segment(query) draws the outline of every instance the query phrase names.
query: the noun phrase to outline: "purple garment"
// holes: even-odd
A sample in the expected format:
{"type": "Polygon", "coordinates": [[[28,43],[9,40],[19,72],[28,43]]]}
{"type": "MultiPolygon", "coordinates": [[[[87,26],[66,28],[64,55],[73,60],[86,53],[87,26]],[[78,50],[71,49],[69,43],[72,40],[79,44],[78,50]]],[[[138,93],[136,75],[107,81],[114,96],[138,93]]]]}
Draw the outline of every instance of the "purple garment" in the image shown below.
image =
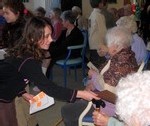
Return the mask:
{"type": "MultiPolygon", "coordinates": [[[[116,112],[115,105],[116,104],[113,104],[104,100],[103,100],[105,103],[106,105],[103,109],[101,106],[100,111],[102,112],[111,117],[111,116],[115,116],[116,115],[115,110],[116,112]]],[[[95,105],[94,106],[95,108],[95,105]]]]}
{"type": "Polygon", "coordinates": [[[133,37],[133,41],[131,47],[133,52],[135,53],[135,57],[138,64],[142,64],[140,63],[146,59],[147,52],[146,49],[146,46],[142,38],[137,35],[139,34],[134,34],[133,37]]]}
{"type": "Polygon", "coordinates": [[[106,107],[104,108],[101,107],[101,112],[102,112],[108,115],[109,116],[115,116],[115,110],[116,112],[115,107],[115,105],[111,103],[104,100],[104,101],[106,105],[106,107]]]}

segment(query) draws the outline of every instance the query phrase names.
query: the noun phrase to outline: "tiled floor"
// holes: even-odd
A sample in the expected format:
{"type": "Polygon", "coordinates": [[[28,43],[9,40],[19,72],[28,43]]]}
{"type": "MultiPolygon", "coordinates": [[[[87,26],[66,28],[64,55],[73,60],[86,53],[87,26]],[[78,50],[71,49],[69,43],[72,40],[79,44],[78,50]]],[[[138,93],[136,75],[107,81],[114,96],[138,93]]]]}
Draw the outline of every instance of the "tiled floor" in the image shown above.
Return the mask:
{"type": "MultiPolygon", "coordinates": [[[[60,109],[61,111],[61,106],[67,103],[64,102],[55,100],[55,105],[52,106],[47,109],[40,112],[36,113],[36,116],[38,120],[39,124],[39,126],[56,126],[56,124],[61,118],[60,109]]],[[[83,70],[79,69],[77,71],[77,79],[79,80],[75,81],[74,76],[74,72],[75,71],[71,70],[71,74],[68,74],[68,80],[67,80],[68,82],[67,87],[72,88],[81,89],[83,88],[82,77],[82,71],[83,70]]],[[[54,66],[53,73],[53,81],[57,83],[59,85],[63,85],[63,70],[57,66],[54,66]]],[[[63,122],[58,126],[64,126],[63,122]]]]}

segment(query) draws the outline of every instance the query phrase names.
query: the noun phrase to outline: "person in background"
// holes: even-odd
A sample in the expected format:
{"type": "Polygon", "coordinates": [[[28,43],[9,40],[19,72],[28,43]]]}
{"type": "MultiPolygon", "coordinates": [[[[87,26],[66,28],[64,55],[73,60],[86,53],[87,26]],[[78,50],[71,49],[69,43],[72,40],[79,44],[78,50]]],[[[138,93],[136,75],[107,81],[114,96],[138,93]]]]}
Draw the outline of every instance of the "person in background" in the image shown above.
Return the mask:
{"type": "MultiPolygon", "coordinates": [[[[3,15],[7,23],[6,24],[3,29],[2,34],[2,40],[6,49],[11,49],[15,46],[19,44],[19,41],[22,37],[23,32],[26,21],[32,16],[31,14],[25,7],[21,0],[5,0],[7,1],[3,1],[3,9],[4,15],[3,15]]],[[[32,124],[29,126],[35,126],[37,123],[37,121],[34,115],[29,115],[29,114],[27,111],[25,114],[24,110],[27,109],[27,110],[29,109],[29,105],[28,104],[22,97],[19,97],[15,99],[16,113],[16,115],[18,123],[19,126],[22,126],[32,124]]],[[[26,89],[28,93],[28,86],[26,89]]]]}
{"type": "Polygon", "coordinates": [[[39,6],[41,7],[36,8],[35,11],[35,15],[38,16],[45,17],[46,11],[43,7],[39,6]]]}
{"type": "MultiPolygon", "coordinates": [[[[102,88],[98,88],[96,87],[100,87],[99,74],[102,71],[104,71],[103,78],[106,85],[107,83],[107,88],[109,85],[109,89],[115,89],[121,77],[125,77],[127,74],[136,72],[138,68],[134,54],[130,47],[131,45],[132,38],[131,33],[126,30],[125,28],[119,27],[112,27],[114,28],[110,29],[107,31],[105,40],[109,55],[110,63],[110,65],[108,69],[106,70],[105,71],[103,69],[106,65],[108,63],[107,61],[102,65],[98,69],[100,70],[97,72],[92,69],[91,68],[88,72],[88,76],[90,79],[90,81],[85,89],[86,90],[90,90],[95,91],[95,89],[102,91],[102,88]]],[[[69,103],[65,105],[61,108],[61,114],[63,119],[66,126],[77,126],[78,124],[78,119],[80,115],[86,107],[88,103],[85,101],[83,100],[79,100],[74,103],[73,104],[69,103]],[[71,115],[69,114],[72,113],[71,115]]],[[[113,116],[115,115],[115,105],[110,103],[110,102],[105,101],[106,105],[105,109],[101,108],[101,111],[107,113],[110,117],[110,115],[113,116]]],[[[90,115],[94,108],[92,107],[88,114],[89,115],[90,115]]]]}
{"type": "Polygon", "coordinates": [[[138,64],[139,66],[142,62],[143,60],[144,62],[147,56],[147,51],[146,46],[143,39],[137,34],[137,25],[134,15],[130,15],[132,16],[124,16],[117,20],[119,21],[116,22],[117,26],[120,26],[128,29],[130,33],[131,31],[133,39],[133,40],[131,44],[131,48],[134,53],[135,53],[135,57],[138,64]]]}
{"type": "Polygon", "coordinates": [[[116,26],[115,19],[113,15],[111,15],[113,14],[109,12],[107,8],[108,4],[107,5],[107,0],[104,0],[104,6],[101,10],[101,13],[104,15],[106,24],[106,28],[109,29],[115,26],[116,26]]]}
{"type": "Polygon", "coordinates": [[[124,12],[124,16],[129,16],[133,14],[132,8],[131,4],[127,4],[123,6],[124,12]]]}
{"type": "Polygon", "coordinates": [[[150,39],[150,1],[148,0],[146,0],[144,7],[141,13],[141,28],[140,28],[142,32],[142,36],[146,45],[147,45],[147,43],[150,39]]]}
{"type": "Polygon", "coordinates": [[[100,57],[97,52],[97,50],[99,46],[104,44],[104,37],[106,33],[107,29],[106,28],[106,23],[104,15],[101,12],[101,11],[105,5],[105,1],[103,0],[90,0],[90,3],[93,9],[93,10],[89,18],[89,24],[88,22],[89,26],[88,28],[89,38],[89,44],[90,54],[90,58],[89,60],[97,67],[102,64],[106,60],[105,57],[100,57]]]}
{"type": "Polygon", "coordinates": [[[116,93],[117,97],[116,106],[116,114],[117,114],[119,118],[110,117],[104,113],[102,113],[95,111],[93,113],[93,120],[95,125],[112,126],[146,126],[150,125],[150,105],[149,107],[150,102],[149,98],[150,94],[149,89],[150,91],[150,81],[149,74],[150,76],[150,71],[145,71],[143,72],[131,74],[126,77],[121,79],[118,84],[116,88],[117,89],[116,93]]]}
{"type": "Polygon", "coordinates": [[[52,36],[54,42],[59,38],[62,32],[63,28],[63,26],[61,18],[60,19],[61,13],[62,13],[60,8],[53,8],[50,12],[49,17],[52,23],[53,29],[54,30],[52,36]]]}
{"type": "Polygon", "coordinates": [[[118,10],[115,8],[108,8],[108,11],[112,14],[115,21],[116,22],[119,18],[118,14],[118,10]]]}
{"type": "MultiPolygon", "coordinates": [[[[83,44],[83,39],[84,39],[81,31],[74,25],[75,19],[75,17],[72,11],[70,10],[66,11],[64,11],[61,16],[63,26],[65,29],[63,30],[61,35],[57,41],[52,43],[50,46],[49,50],[51,58],[50,64],[47,70],[47,73],[46,74],[48,78],[51,70],[51,69],[56,61],[62,59],[66,58],[66,57],[68,53],[67,47],[70,46],[79,45],[83,44]]],[[[73,51],[72,52],[70,58],[74,58],[82,56],[81,55],[80,50],[75,50],[73,51]]]]}
{"type": "Polygon", "coordinates": [[[83,28],[83,30],[87,30],[88,24],[86,23],[88,23],[86,19],[82,16],[82,12],[80,8],[77,6],[73,6],[72,8],[72,12],[75,14],[76,18],[75,24],[78,28],[82,30],[83,28]]]}

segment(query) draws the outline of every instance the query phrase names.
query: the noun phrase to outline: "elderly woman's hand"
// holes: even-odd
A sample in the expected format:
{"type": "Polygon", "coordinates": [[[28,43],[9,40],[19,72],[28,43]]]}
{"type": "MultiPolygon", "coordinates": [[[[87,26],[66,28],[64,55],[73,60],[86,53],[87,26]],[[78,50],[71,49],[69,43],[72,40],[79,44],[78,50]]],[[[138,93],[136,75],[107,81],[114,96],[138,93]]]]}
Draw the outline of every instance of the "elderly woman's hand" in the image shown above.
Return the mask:
{"type": "Polygon", "coordinates": [[[99,46],[99,49],[97,51],[100,57],[101,56],[105,56],[108,52],[108,47],[106,45],[102,44],[99,46]]]}
{"type": "Polygon", "coordinates": [[[94,124],[100,126],[107,126],[109,118],[110,117],[105,114],[97,111],[94,111],[93,114],[92,119],[93,117],[94,124]]]}
{"type": "Polygon", "coordinates": [[[94,70],[92,69],[91,68],[88,72],[88,77],[91,78],[93,77],[91,76],[93,76],[98,73],[94,70]]]}

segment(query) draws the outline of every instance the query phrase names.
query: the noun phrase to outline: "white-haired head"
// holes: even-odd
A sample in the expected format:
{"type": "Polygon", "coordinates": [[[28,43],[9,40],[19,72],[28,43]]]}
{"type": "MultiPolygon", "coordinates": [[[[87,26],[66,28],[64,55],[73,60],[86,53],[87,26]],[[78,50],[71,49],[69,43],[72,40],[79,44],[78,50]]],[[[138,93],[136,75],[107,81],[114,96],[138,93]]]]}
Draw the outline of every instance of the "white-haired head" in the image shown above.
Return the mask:
{"type": "Polygon", "coordinates": [[[145,72],[131,74],[126,77],[121,79],[118,84],[116,88],[117,90],[117,97],[116,108],[116,112],[123,121],[129,126],[135,126],[137,125],[133,124],[135,122],[139,124],[139,126],[146,126],[150,125],[150,71],[143,71],[145,72]]]}
{"type": "Polygon", "coordinates": [[[124,48],[126,48],[130,46],[132,41],[132,37],[131,33],[127,31],[128,30],[122,27],[114,27],[110,29],[109,29],[106,34],[105,39],[106,44],[108,48],[115,47],[115,49],[113,50],[119,51],[123,49],[124,48]]]}
{"type": "Polygon", "coordinates": [[[73,6],[72,9],[73,12],[78,14],[78,15],[82,13],[81,9],[79,9],[81,8],[77,6],[73,6]]]}
{"type": "Polygon", "coordinates": [[[117,26],[119,26],[124,27],[131,31],[132,33],[136,33],[137,31],[137,24],[135,20],[135,16],[133,15],[129,16],[124,16],[117,20],[119,21],[116,22],[117,26]]]}

